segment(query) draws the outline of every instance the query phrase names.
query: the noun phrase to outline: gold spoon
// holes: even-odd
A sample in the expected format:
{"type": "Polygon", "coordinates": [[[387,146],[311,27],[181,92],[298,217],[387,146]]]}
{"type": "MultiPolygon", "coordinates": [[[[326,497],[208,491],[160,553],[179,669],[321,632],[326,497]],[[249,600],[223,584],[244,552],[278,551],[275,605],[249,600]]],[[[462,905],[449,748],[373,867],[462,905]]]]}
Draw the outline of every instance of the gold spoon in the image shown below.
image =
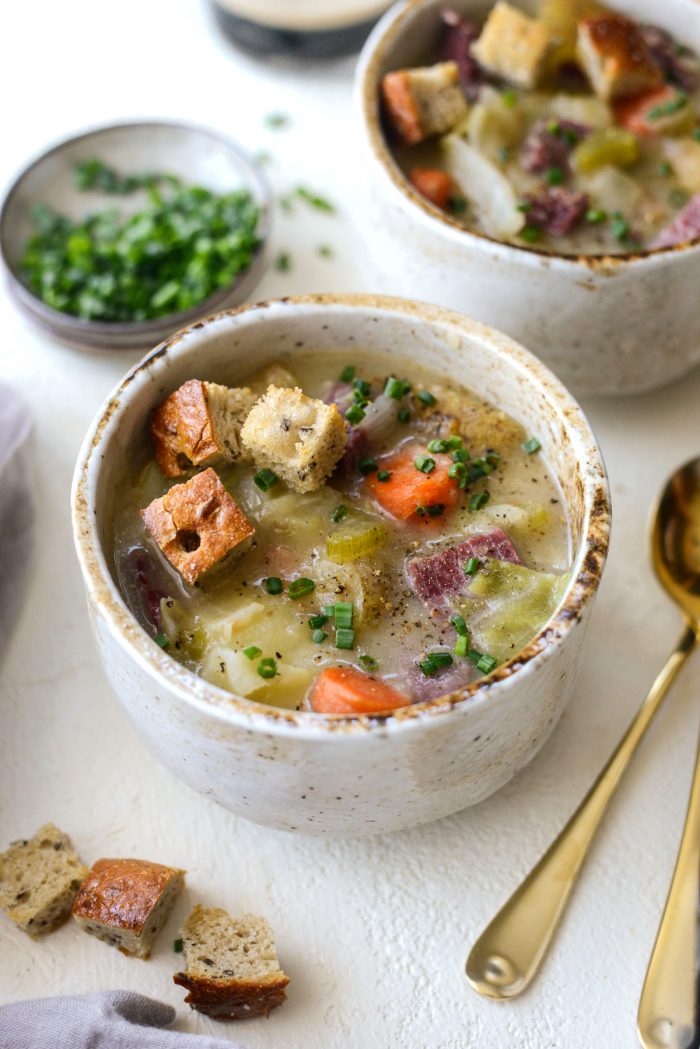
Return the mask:
{"type": "MultiPolygon", "coordinates": [[[[700,634],[700,457],[679,469],[666,483],[654,515],[651,540],[653,565],[662,585],[684,613],[685,625],[680,639],[610,759],[561,833],[478,939],[466,961],[466,976],[476,992],[501,1000],[517,996],[525,990],[535,976],[546,953],[604,813],[626,769],[681,667],[697,644],[700,634]]],[[[656,958],[666,953],[669,936],[662,927],[651,964],[640,1011],[640,1031],[661,1016],[666,1026],[656,1028],[664,1033],[679,1007],[674,980],[656,958]],[[669,984],[674,992],[672,998],[654,999],[654,1007],[648,1012],[647,1002],[652,1000],[652,987],[667,995],[669,984]]],[[[693,868],[693,911],[685,916],[685,939],[694,941],[691,948],[674,930],[673,943],[681,939],[689,961],[684,986],[695,977],[689,958],[695,943],[698,889],[698,853],[700,837],[700,776],[696,776],[689,814],[693,816],[692,834],[695,839],[681,858],[684,873],[693,868]]],[[[676,1049],[675,1041],[643,1041],[647,1049],[676,1049]]],[[[676,982],[683,962],[673,969],[676,982]]],[[[679,947],[675,955],[680,959],[683,953],[679,947]]]]}

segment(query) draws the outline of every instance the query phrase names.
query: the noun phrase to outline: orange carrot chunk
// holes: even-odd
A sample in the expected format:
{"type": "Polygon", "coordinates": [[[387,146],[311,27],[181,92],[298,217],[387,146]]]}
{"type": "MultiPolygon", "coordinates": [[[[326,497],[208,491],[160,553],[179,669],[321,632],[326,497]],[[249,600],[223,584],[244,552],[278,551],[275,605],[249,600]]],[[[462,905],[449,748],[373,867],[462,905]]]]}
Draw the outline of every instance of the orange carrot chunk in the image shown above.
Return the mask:
{"type": "Polygon", "coordinates": [[[415,167],[410,171],[410,180],[414,187],[427,199],[438,207],[445,210],[448,208],[450,198],[453,192],[453,182],[449,174],[438,169],[415,167]]]}
{"type": "Polygon", "coordinates": [[[633,97],[621,99],[613,104],[615,123],[641,137],[646,138],[666,133],[671,125],[675,126],[689,118],[692,126],[692,112],[683,93],[670,85],[664,85],[633,97]]]}
{"type": "Polygon", "coordinates": [[[387,481],[380,481],[378,472],[370,475],[366,483],[373,497],[383,509],[399,520],[419,518],[425,521],[439,521],[441,514],[433,518],[429,513],[430,508],[443,507],[443,512],[450,510],[457,504],[460,495],[456,479],[449,477],[448,471],[452,463],[449,456],[441,454],[432,455],[419,445],[410,445],[394,455],[381,460],[380,466],[382,471],[387,471],[391,474],[387,481]],[[428,456],[435,461],[435,468],[429,473],[421,472],[414,463],[421,456],[428,456]]]}
{"type": "Polygon", "coordinates": [[[322,671],[316,680],[311,695],[312,710],[319,713],[360,715],[380,713],[400,708],[410,704],[410,699],[397,691],[383,681],[351,667],[331,667],[322,671]]]}

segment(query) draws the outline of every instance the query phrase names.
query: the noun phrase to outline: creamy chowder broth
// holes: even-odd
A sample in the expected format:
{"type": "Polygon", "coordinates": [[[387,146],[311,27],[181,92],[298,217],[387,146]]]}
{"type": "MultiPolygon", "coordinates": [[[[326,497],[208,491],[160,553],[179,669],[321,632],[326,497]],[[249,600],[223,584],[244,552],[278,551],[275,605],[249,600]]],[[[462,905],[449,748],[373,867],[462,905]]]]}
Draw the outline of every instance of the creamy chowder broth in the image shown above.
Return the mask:
{"type": "Polygon", "coordinates": [[[143,522],[139,512],[173,486],[198,474],[196,469],[176,478],[164,478],[148,441],[118,493],[114,557],[123,591],[135,615],[171,656],[212,683],[237,694],[274,706],[342,713],[367,713],[425,700],[460,688],[516,654],[550,618],[563,594],[570,564],[569,531],[562,497],[536,439],[509,416],[472,393],[416,365],[397,375],[395,362],[353,350],[345,357],[329,353],[299,354],[243,381],[262,394],[270,381],[338,406],[349,434],[343,456],[326,481],[314,490],[299,493],[280,480],[266,488],[269,472],[253,461],[218,464],[215,471],[255,532],[246,549],[190,586],[167,562],[143,522]],[[351,669],[336,680],[334,668],[351,669]]]}
{"type": "Polygon", "coordinates": [[[659,27],[631,19],[590,0],[541,0],[534,18],[500,0],[482,26],[446,6],[436,13],[438,45],[415,67],[390,71],[383,79],[381,91],[387,138],[398,164],[415,190],[467,228],[505,242],[553,253],[600,255],[627,253],[692,241],[700,237],[700,64],[694,51],[659,27]]]}

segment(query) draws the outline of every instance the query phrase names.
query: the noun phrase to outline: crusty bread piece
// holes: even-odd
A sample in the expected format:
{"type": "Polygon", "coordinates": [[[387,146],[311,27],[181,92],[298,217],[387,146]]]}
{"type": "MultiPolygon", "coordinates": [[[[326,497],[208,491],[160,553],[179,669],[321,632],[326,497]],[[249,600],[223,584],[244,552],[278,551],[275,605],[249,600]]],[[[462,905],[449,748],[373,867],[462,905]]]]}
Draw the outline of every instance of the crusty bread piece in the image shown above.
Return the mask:
{"type": "Polygon", "coordinates": [[[269,467],[293,489],[303,493],[319,488],[332,471],[343,453],[348,437],[345,423],[336,405],[306,396],[299,388],[281,388],[271,385],[250,411],[241,432],[242,445],[258,466],[269,467]]]}
{"type": "Polygon", "coordinates": [[[577,53],[578,59],[591,84],[596,95],[603,100],[633,96],[662,83],[662,74],[637,24],[621,14],[606,13],[582,19],[578,23],[577,53]]]}
{"type": "Polygon", "coordinates": [[[52,931],[69,918],[73,903],[88,870],[74,850],[69,837],[49,822],[40,828],[31,839],[13,842],[5,852],[0,855],[0,906],[17,926],[33,938],[52,931]]]}
{"type": "Polygon", "coordinates": [[[174,974],[174,982],[190,991],[185,1000],[192,1008],[220,1020],[233,1020],[265,1015],[285,1001],[288,978],[280,968],[276,953],[273,931],[265,918],[246,913],[238,919],[220,908],[207,908],[197,905],[181,929],[187,971],[174,974]]]}
{"type": "Polygon", "coordinates": [[[122,953],[147,959],[155,938],[165,923],[177,896],[184,886],[184,870],[137,859],[100,859],[93,865],[74,903],[72,913],[81,928],[119,949],[122,953]]]}
{"type": "Polygon", "coordinates": [[[386,115],[393,127],[406,144],[414,145],[433,135],[441,134],[450,130],[466,116],[468,105],[459,80],[459,72],[456,62],[448,61],[429,66],[393,71],[383,77],[381,88],[386,115]]]}
{"type": "Polygon", "coordinates": [[[194,465],[210,465],[224,461],[237,461],[243,455],[240,443],[240,429],[257,396],[248,387],[232,388],[219,384],[192,379],[186,382],[155,408],[151,416],[150,428],[160,469],[167,476],[180,476],[194,465]]]}
{"type": "Polygon", "coordinates": [[[503,0],[499,0],[492,9],[472,52],[478,63],[491,73],[523,88],[532,88],[536,86],[544,74],[548,57],[556,42],[549,29],[544,23],[530,17],[503,0]]]}
{"type": "Polygon", "coordinates": [[[165,495],[154,500],[140,512],[142,519],[164,555],[188,583],[192,584],[234,552],[241,553],[255,532],[253,527],[225,488],[214,470],[210,468],[193,477],[185,483],[173,486],[165,495]]]}

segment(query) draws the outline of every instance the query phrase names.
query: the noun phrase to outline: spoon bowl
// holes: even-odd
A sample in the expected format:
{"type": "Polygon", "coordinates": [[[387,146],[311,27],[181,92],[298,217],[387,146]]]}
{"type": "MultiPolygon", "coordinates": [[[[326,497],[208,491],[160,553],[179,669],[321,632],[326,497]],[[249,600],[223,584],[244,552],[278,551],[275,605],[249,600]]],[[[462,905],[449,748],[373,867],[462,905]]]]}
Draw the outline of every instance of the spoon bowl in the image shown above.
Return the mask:
{"type": "Polygon", "coordinates": [[[691,460],[678,469],[668,481],[660,497],[652,523],[652,556],[655,569],[662,585],[671,597],[696,624],[700,624],[700,456],[691,460]]]}

